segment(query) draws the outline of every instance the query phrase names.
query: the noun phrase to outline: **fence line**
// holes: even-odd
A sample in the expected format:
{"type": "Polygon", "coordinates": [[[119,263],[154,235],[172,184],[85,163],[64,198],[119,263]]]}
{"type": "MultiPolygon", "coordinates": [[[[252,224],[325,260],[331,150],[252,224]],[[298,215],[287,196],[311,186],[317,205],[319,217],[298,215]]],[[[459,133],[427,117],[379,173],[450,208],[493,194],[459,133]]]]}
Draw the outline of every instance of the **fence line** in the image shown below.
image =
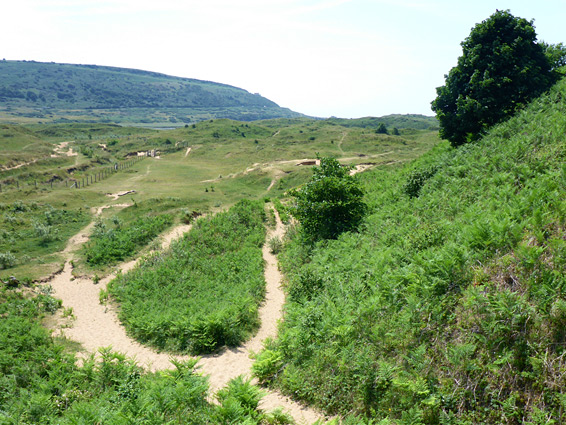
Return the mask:
{"type": "Polygon", "coordinates": [[[102,181],[107,178],[121,171],[126,170],[145,158],[145,156],[136,156],[128,159],[124,161],[120,161],[108,166],[103,167],[76,178],[68,178],[64,180],[56,181],[52,179],[38,183],[37,179],[30,181],[20,181],[17,179],[12,183],[8,178],[0,183],[0,193],[13,190],[23,190],[31,188],[49,189],[65,187],[72,189],[80,189],[102,181]]]}

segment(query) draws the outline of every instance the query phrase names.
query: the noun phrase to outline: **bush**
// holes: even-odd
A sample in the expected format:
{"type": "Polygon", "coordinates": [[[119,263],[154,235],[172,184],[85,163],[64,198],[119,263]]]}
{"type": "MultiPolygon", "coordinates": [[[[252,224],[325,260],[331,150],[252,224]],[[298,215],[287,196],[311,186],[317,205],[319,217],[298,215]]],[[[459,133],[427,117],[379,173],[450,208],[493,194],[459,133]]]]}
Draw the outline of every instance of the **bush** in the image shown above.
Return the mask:
{"type": "Polygon", "coordinates": [[[291,195],[295,197],[295,203],[290,212],[300,221],[304,233],[309,240],[330,239],[335,239],[343,232],[357,229],[367,210],[363,197],[364,193],[354,177],[349,175],[349,168],[341,166],[337,160],[332,158],[320,158],[320,167],[314,167],[314,174],[310,181],[299,189],[291,191],[291,195]]]}
{"type": "Polygon", "coordinates": [[[6,253],[0,253],[0,268],[5,269],[13,267],[16,263],[16,258],[13,254],[9,252],[4,252],[6,253]]]}

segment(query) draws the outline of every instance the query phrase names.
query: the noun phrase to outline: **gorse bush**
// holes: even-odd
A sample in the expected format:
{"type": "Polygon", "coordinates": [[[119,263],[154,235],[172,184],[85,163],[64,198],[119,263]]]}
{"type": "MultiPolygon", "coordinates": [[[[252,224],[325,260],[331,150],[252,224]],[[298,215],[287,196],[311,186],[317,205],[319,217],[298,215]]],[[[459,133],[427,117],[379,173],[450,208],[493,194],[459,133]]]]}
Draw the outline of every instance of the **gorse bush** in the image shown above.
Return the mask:
{"type": "Polygon", "coordinates": [[[564,423],[564,324],[566,320],[566,197],[566,144],[563,137],[566,127],[566,81],[561,81],[549,92],[507,122],[497,126],[479,142],[454,149],[445,142],[406,169],[395,172],[375,170],[361,175],[369,211],[358,233],[345,233],[336,239],[312,247],[296,236],[287,242],[279,259],[287,278],[288,303],[279,336],[258,358],[255,372],[260,380],[333,413],[355,413],[361,418],[398,424],[515,424],[564,423]],[[407,174],[419,179],[407,195],[407,174]]]}
{"type": "Polygon", "coordinates": [[[260,202],[241,201],[228,211],[197,221],[191,231],[180,240],[172,244],[169,251],[155,254],[130,273],[119,277],[110,284],[110,292],[120,303],[120,317],[131,334],[140,341],[165,350],[198,353],[212,352],[225,345],[234,346],[245,340],[259,326],[258,307],[264,295],[263,261],[261,249],[265,236],[264,222],[265,218],[264,204],[260,202]]]}

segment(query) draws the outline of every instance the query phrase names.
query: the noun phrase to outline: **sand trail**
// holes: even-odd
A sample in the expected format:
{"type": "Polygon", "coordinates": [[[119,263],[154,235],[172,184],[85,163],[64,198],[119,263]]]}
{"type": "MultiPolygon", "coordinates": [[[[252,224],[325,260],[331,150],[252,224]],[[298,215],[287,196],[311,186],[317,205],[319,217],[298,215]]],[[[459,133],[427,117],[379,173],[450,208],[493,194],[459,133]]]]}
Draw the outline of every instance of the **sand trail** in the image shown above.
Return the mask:
{"type": "MultiPolygon", "coordinates": [[[[113,307],[100,304],[99,297],[101,289],[105,289],[110,281],[115,278],[118,272],[124,273],[135,267],[139,259],[122,264],[117,272],[105,277],[96,284],[89,278],[73,278],[71,261],[73,252],[88,239],[93,223],[91,223],[69,241],[64,251],[68,256],[62,273],[55,275],[49,283],[53,288],[55,297],[62,299],[64,308],[72,308],[74,319],[71,327],[61,328],[60,332],[66,337],[80,343],[88,354],[97,352],[102,347],[109,347],[135,359],[139,365],[151,371],[174,368],[170,359],[184,360],[190,357],[160,353],[149,347],[140,344],[128,336],[113,307]]],[[[229,380],[240,375],[251,378],[252,361],[250,354],[261,350],[263,342],[267,337],[276,337],[278,323],[281,319],[285,296],[281,286],[281,275],[278,269],[276,257],[269,251],[268,243],[264,243],[263,256],[265,262],[266,298],[259,311],[261,325],[256,335],[242,346],[223,350],[218,354],[202,357],[198,364],[204,374],[209,376],[210,387],[212,394],[227,384],[229,380]]],[[[313,410],[275,392],[264,390],[266,394],[261,403],[262,408],[268,410],[281,407],[293,417],[297,424],[309,424],[325,418],[313,410]]],[[[162,237],[162,249],[166,249],[171,242],[190,230],[191,225],[182,225],[174,228],[162,237]]],[[[273,236],[282,237],[284,232],[283,225],[276,212],[277,225],[275,229],[268,232],[266,242],[273,236]]],[[[98,216],[105,207],[100,207],[95,210],[98,216]]],[[[114,206],[126,206],[121,204],[114,206]]]]}

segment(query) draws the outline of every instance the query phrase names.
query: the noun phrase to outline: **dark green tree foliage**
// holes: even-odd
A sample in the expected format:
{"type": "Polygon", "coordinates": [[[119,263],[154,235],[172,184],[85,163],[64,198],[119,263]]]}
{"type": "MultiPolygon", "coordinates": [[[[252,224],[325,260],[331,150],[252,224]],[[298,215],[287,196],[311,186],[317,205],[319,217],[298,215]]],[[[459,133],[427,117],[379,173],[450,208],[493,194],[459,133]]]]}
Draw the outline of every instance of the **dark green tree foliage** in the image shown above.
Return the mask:
{"type": "Polygon", "coordinates": [[[295,204],[290,211],[299,221],[306,236],[311,240],[326,239],[335,239],[343,232],[356,229],[360,223],[366,211],[366,206],[363,200],[364,193],[357,181],[354,177],[349,175],[349,168],[341,166],[337,160],[332,158],[320,158],[320,167],[314,167],[314,176],[299,190],[295,190],[291,193],[295,198],[295,204]]]}
{"type": "Polygon", "coordinates": [[[432,103],[432,108],[436,113],[441,125],[440,133],[441,137],[449,140],[454,147],[478,138],[489,128],[507,118],[528,102],[549,88],[555,81],[555,74],[551,71],[552,66],[542,44],[538,44],[533,22],[513,16],[509,11],[498,11],[490,17],[474,27],[468,37],[462,42],[463,54],[458,60],[458,65],[450,70],[444,86],[437,88],[437,97],[432,103]]]}
{"type": "Polygon", "coordinates": [[[559,43],[555,45],[550,44],[543,42],[542,43],[546,56],[550,63],[553,70],[559,70],[559,68],[566,66],[566,47],[563,43],[559,43]]]}
{"type": "Polygon", "coordinates": [[[389,134],[386,125],[382,123],[380,123],[377,128],[376,131],[376,133],[381,134],[389,134]]]}

